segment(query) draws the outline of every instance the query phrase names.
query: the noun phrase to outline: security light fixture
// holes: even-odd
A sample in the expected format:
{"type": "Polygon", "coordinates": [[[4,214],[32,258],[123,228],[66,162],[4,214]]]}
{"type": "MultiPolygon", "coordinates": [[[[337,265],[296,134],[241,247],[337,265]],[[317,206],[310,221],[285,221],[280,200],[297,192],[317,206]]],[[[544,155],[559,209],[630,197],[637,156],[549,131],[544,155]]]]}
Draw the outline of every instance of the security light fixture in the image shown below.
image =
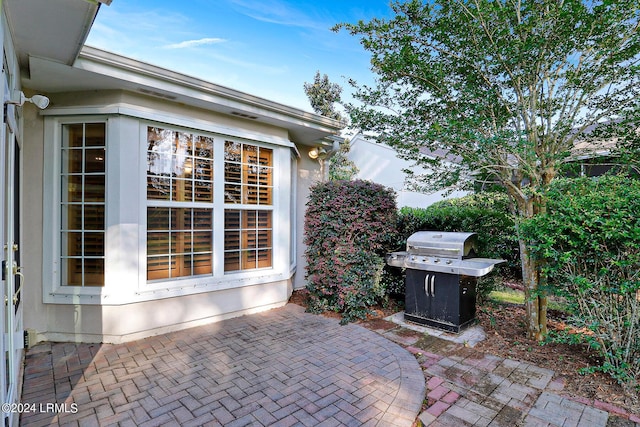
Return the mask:
{"type": "Polygon", "coordinates": [[[26,102],[31,102],[40,109],[45,109],[49,105],[50,99],[43,95],[34,95],[30,98],[27,98],[24,93],[20,91],[18,100],[6,100],[5,105],[11,104],[13,105],[22,106],[26,102]]]}
{"type": "Polygon", "coordinates": [[[322,147],[315,147],[310,150],[308,154],[311,159],[322,159],[326,158],[327,154],[327,151],[322,147]]]}

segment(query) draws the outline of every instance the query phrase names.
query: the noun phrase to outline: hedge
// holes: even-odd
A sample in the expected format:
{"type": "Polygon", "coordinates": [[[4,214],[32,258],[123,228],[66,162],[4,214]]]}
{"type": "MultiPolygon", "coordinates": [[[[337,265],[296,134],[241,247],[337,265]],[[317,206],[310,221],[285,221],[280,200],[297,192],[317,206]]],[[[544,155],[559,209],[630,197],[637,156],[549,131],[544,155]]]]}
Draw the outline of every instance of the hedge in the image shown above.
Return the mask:
{"type": "Polygon", "coordinates": [[[312,186],[305,216],[305,255],[307,259],[306,275],[309,294],[309,310],[313,312],[331,311],[342,312],[343,323],[365,317],[370,307],[380,301],[387,294],[380,276],[385,264],[384,255],[393,245],[396,240],[395,228],[397,209],[393,190],[368,181],[357,180],[353,181],[330,181],[312,186]]]}
{"type": "Polygon", "coordinates": [[[631,396],[637,397],[640,390],[640,180],[622,176],[604,176],[599,178],[563,179],[555,181],[548,192],[549,201],[547,213],[523,223],[521,228],[530,245],[532,253],[546,263],[545,271],[552,290],[565,296],[573,308],[574,317],[569,321],[586,332],[577,337],[591,345],[602,357],[603,363],[596,368],[608,373],[619,381],[631,396]]]}
{"type": "MultiPolygon", "coordinates": [[[[398,241],[396,245],[398,250],[405,250],[406,240],[414,232],[424,230],[453,231],[475,232],[478,236],[478,256],[489,258],[505,259],[507,263],[496,268],[504,276],[521,277],[521,269],[518,243],[515,231],[513,218],[510,213],[508,198],[504,193],[492,192],[473,194],[461,198],[444,200],[424,208],[409,208],[405,207],[400,210],[398,220],[398,241]]],[[[495,286],[500,277],[495,274],[479,279],[477,293],[481,301],[495,286]]],[[[404,293],[401,277],[392,271],[388,272],[388,288],[399,293],[404,293]]]]}

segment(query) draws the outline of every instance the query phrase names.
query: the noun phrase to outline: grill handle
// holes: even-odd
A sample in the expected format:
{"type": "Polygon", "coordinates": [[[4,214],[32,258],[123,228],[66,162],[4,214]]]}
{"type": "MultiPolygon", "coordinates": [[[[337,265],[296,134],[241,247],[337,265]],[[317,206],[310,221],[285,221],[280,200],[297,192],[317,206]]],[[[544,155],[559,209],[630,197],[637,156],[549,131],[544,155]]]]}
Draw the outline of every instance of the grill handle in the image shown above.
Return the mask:
{"type": "Polygon", "coordinates": [[[427,274],[425,275],[424,286],[425,294],[431,297],[435,297],[435,275],[427,274]]]}
{"type": "Polygon", "coordinates": [[[435,274],[431,276],[430,284],[431,286],[431,294],[434,298],[435,296],[435,274]]]}
{"type": "Polygon", "coordinates": [[[454,248],[445,248],[429,246],[415,245],[409,245],[410,250],[411,249],[422,249],[436,251],[443,251],[455,253],[459,253],[460,249],[454,248]]]}

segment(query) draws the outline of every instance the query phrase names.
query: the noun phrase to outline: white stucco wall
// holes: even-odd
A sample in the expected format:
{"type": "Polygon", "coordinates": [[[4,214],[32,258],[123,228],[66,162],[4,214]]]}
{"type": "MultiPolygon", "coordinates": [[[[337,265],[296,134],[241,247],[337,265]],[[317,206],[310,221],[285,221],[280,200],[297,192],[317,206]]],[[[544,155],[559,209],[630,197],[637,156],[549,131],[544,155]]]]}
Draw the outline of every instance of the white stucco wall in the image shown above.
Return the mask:
{"type": "Polygon", "coordinates": [[[315,184],[321,181],[320,169],[318,161],[310,159],[308,155],[310,147],[300,147],[300,157],[298,160],[298,175],[297,198],[298,202],[296,220],[296,245],[297,249],[296,258],[297,270],[293,280],[293,289],[303,289],[306,285],[305,273],[306,259],[304,254],[306,247],[304,243],[304,218],[306,210],[306,205],[310,192],[310,187],[315,184]]]}
{"type": "Polygon", "coordinates": [[[442,191],[430,193],[422,193],[410,191],[405,188],[406,174],[401,171],[405,169],[413,169],[416,174],[424,173],[424,169],[417,169],[409,162],[398,157],[396,152],[391,147],[365,139],[362,134],[358,134],[351,140],[349,157],[359,169],[357,179],[369,180],[394,189],[397,194],[397,201],[398,207],[410,207],[423,208],[446,198],[455,198],[465,196],[467,192],[455,191],[446,196],[442,191]]]}

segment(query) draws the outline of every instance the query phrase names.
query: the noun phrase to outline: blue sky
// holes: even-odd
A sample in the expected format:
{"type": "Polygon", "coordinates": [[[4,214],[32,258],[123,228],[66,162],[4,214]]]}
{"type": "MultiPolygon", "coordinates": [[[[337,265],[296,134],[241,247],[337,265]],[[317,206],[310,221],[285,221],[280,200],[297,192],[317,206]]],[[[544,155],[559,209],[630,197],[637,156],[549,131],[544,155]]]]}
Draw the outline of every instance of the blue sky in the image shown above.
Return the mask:
{"type": "Polygon", "coordinates": [[[347,100],[350,89],[346,83],[348,77],[364,83],[372,81],[368,54],[360,45],[358,39],[343,31],[336,33],[329,30],[335,23],[365,21],[375,17],[388,17],[391,13],[387,0],[326,1],[286,0],[114,0],[111,5],[101,7],[86,44],[177,71],[215,83],[305,110],[311,109],[303,89],[304,82],[311,82],[317,69],[342,86],[347,100]]]}

